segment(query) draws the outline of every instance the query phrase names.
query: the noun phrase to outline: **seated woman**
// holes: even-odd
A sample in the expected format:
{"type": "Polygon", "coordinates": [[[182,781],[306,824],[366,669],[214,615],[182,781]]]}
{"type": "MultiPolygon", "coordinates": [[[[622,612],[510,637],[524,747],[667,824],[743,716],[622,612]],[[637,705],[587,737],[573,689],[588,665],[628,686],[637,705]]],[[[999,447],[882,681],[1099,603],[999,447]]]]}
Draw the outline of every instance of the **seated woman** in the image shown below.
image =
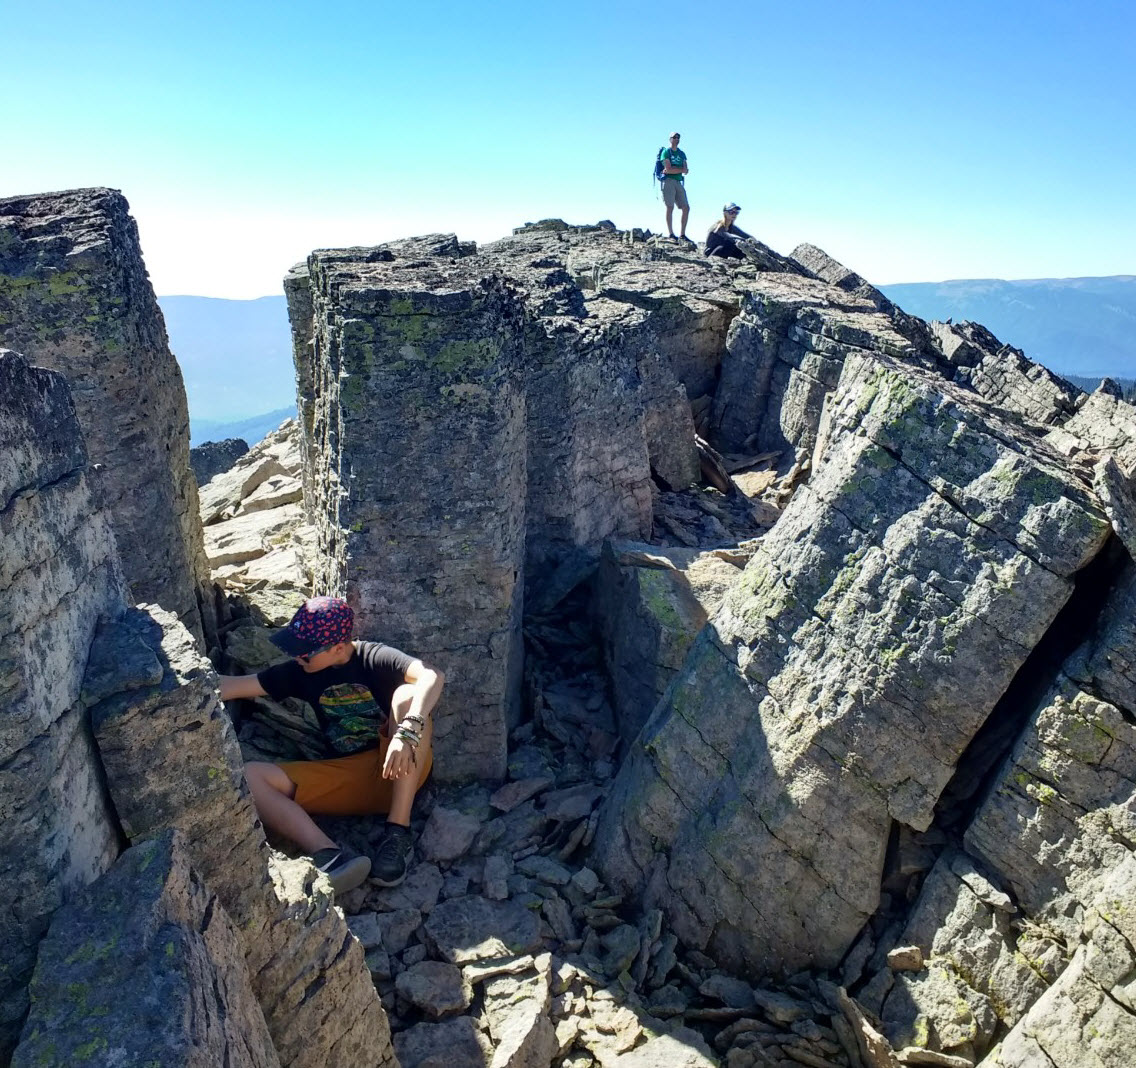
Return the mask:
{"type": "Polygon", "coordinates": [[[736,203],[727,203],[723,209],[723,217],[712,227],[707,236],[704,252],[707,257],[714,256],[741,259],[746,257],[737,245],[737,239],[749,239],[750,235],[736,226],[735,221],[741,209],[736,203]]]}

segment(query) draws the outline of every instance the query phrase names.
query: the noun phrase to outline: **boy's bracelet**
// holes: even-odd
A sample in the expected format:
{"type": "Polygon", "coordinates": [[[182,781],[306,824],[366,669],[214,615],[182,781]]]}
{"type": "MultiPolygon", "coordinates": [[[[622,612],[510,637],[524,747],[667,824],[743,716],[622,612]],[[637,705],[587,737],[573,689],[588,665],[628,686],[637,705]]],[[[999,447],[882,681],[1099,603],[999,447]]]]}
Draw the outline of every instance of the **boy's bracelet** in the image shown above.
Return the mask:
{"type": "Polygon", "coordinates": [[[394,737],[406,742],[416,749],[420,743],[421,739],[420,736],[410,729],[405,727],[400,727],[396,732],[394,737]]]}

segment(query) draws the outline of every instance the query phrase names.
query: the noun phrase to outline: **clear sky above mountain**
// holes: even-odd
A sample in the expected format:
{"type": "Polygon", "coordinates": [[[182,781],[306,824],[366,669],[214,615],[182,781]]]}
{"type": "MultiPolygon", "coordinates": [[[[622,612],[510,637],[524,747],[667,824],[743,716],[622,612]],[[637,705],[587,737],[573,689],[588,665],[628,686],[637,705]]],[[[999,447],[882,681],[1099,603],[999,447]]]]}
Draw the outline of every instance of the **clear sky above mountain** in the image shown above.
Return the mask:
{"type": "Polygon", "coordinates": [[[877,283],[968,277],[1032,277],[1136,273],[1135,141],[1136,6],[1129,0],[967,0],[857,4],[824,0],[681,3],[578,0],[572,5],[349,2],[90,2],[6,5],[2,196],[97,184],[123,189],[138,220],[146,259],[157,292],[243,297],[279,292],[282,273],[314,247],[366,244],[437,229],[484,241],[544,216],[661,229],[664,213],[650,176],[652,158],[673,128],[681,131],[690,162],[691,234],[701,237],[726,198],[744,206],[739,224],[781,252],[809,240],[877,283]]]}

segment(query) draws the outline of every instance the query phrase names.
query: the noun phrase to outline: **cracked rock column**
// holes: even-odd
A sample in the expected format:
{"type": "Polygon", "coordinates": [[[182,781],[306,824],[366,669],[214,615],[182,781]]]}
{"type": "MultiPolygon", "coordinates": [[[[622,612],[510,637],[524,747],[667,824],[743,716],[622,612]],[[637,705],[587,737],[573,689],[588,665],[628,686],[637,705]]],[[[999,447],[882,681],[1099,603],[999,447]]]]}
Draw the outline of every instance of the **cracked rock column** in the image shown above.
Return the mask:
{"type": "MultiPolygon", "coordinates": [[[[309,262],[314,343],[296,347],[299,380],[314,382],[315,410],[302,412],[308,434],[306,483],[314,489],[321,552],[315,584],[321,591],[346,594],[355,609],[358,635],[387,642],[442,668],[452,681],[434,717],[438,769],[446,778],[503,777],[507,723],[516,717],[522,651],[520,633],[525,510],[525,401],[519,381],[521,305],[510,287],[499,279],[462,271],[433,291],[417,276],[358,278],[369,266],[339,260],[348,253],[315,253],[309,262]]],[[[289,290],[294,324],[304,318],[295,284],[289,290]]]]}
{"type": "Polygon", "coordinates": [[[0,911],[0,1063],[11,1050],[28,1006],[26,987],[49,916],[79,888],[106,871],[118,852],[118,830],[98,770],[91,734],[79,699],[87,652],[100,615],[120,612],[124,604],[123,584],[107,514],[92,491],[83,440],[64,376],[31,366],[17,354],[0,349],[0,897],[6,904],[0,911]]]}
{"type": "Polygon", "coordinates": [[[764,972],[836,965],[878,904],[880,873],[893,820],[924,830],[962,752],[1071,593],[1074,575],[1107,543],[1109,528],[1082,476],[1068,472],[1059,456],[1004,421],[981,400],[887,359],[848,355],[828,415],[817,474],[798,494],[692,648],[685,667],[644,728],[605,802],[594,854],[609,883],[664,909],[678,936],[730,967],[764,972]]]}
{"type": "Polygon", "coordinates": [[[33,363],[59,371],[67,377],[92,463],[100,465],[98,485],[111,518],[132,601],[157,603],[176,613],[200,641],[204,628],[213,629],[196,487],[189,464],[188,409],[181,373],[168,345],[164,322],[143,264],[136,226],[123,196],[118,191],[98,188],[0,199],[0,343],[19,350],[33,363]]]}

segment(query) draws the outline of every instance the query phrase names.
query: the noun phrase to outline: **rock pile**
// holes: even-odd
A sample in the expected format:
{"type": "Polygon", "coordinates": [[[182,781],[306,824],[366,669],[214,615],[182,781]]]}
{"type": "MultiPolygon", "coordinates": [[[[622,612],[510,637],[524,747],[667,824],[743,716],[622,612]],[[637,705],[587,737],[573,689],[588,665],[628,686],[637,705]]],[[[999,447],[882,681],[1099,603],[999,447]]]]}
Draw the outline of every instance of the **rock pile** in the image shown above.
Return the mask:
{"type": "MultiPolygon", "coordinates": [[[[417,805],[418,858],[403,885],[391,891],[366,884],[341,900],[390,1017],[402,1068],[485,1066],[685,1066],[793,1064],[832,1068],[854,1064],[855,1039],[834,987],[805,972],[782,984],[753,984],[722,973],[707,955],[683,948],[658,909],[639,915],[630,901],[611,891],[585,861],[600,801],[613,770],[613,717],[603,698],[602,662],[590,634],[580,632],[581,603],[567,603],[529,628],[529,683],[540,713],[513,733],[508,779],[500,786],[441,787],[417,805]]],[[[363,850],[371,844],[361,821],[332,821],[331,830],[363,850]]]]}
{"type": "MultiPolygon", "coordinates": [[[[1046,948],[1049,912],[1102,915],[1094,888],[1073,905],[1024,893],[1006,857],[983,856],[976,841],[1000,768],[1076,643],[1060,636],[1099,627],[1103,601],[1128,561],[1133,471],[1128,406],[1107,391],[1089,399],[973,324],[926,324],[902,313],[869,284],[810,245],[756,267],[715,265],[604,226],[575,229],[548,221],[480,251],[447,238],[317,255],[293,279],[295,336],[313,388],[304,419],[336,481],[312,485],[319,536],[341,577],[350,559],[369,569],[355,595],[434,636],[444,619],[463,636],[469,605],[452,595],[463,567],[518,570],[524,600],[484,587],[497,615],[484,646],[527,649],[521,691],[535,731],[582,752],[561,788],[602,787],[604,804],[566,829],[519,827],[515,853],[591,849],[591,865],[631,908],[629,929],[658,913],[689,954],[753,977],[806,971],[854,1036],[855,1056],[972,1065],[1009,1034],[999,1056],[1011,1056],[1026,1010],[1075,957],[1074,943],[1102,937],[1099,918],[1060,932],[1061,951],[1046,948]],[[633,389],[648,412],[674,391],[657,372],[665,359],[687,410],[634,426],[612,413],[604,441],[628,456],[627,437],[641,433],[652,478],[652,537],[637,540],[728,550],[723,567],[745,566],[731,586],[700,603],[682,567],[650,546],[620,547],[618,520],[597,582],[614,701],[588,678],[602,666],[577,648],[570,677],[542,675],[541,657],[560,650],[545,614],[578,601],[603,537],[560,474],[532,485],[550,454],[570,473],[587,464],[580,430],[619,389],[580,409],[562,367],[586,369],[602,341],[609,371],[635,352],[633,389]],[[498,460],[525,461],[525,482],[495,479],[526,533],[526,551],[470,519],[486,501],[475,479],[436,493],[434,474],[423,470],[423,509],[443,501],[470,554],[428,564],[431,600],[382,601],[382,581],[400,573],[423,523],[399,530],[385,473],[366,469],[361,442],[381,434],[384,405],[414,398],[417,461],[487,417],[498,460]],[[499,406],[459,428],[428,399],[486,396],[499,406]],[[545,452],[548,396],[557,397],[569,452],[545,452]],[[973,923],[997,928],[979,968],[960,948],[973,942],[973,923]],[[720,500],[688,488],[690,442],[720,500]],[[546,484],[581,525],[550,524],[546,484]],[[763,508],[739,527],[735,504],[751,496],[763,508]],[[336,395],[329,373],[359,389],[336,395]],[[773,527],[744,553],[736,543],[773,527]]],[[[637,501],[634,483],[604,482],[612,520],[637,501]]],[[[1118,760],[1110,804],[1131,796],[1127,749],[1107,743],[1118,760]]],[[[1115,898],[1124,846],[1098,863],[1115,898]]],[[[506,703],[488,716],[528,749],[506,703]]],[[[1115,1002],[1068,994],[1086,1018],[1115,1002]]],[[[1081,668],[1091,699],[1125,708],[1081,668]]],[[[1124,711],[1096,726],[1111,740],[1123,736],[1124,711]]],[[[601,963],[617,947],[593,940],[592,957],[601,963]]],[[[1100,975],[1121,974],[1123,952],[1100,975]]]]}
{"type": "Polygon", "coordinates": [[[278,626],[287,622],[311,589],[310,572],[303,544],[313,536],[303,522],[300,443],[296,421],[289,420],[200,488],[200,516],[204,531],[205,550],[213,581],[223,593],[240,598],[262,622],[278,626]]]}

